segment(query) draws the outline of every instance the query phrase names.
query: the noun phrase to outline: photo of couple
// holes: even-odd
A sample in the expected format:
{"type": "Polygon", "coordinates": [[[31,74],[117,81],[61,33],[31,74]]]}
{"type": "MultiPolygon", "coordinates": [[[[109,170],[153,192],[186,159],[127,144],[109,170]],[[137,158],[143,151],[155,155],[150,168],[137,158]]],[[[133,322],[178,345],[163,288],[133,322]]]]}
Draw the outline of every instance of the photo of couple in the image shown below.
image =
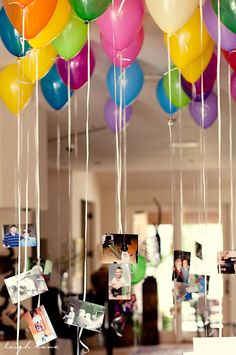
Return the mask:
{"type": "Polygon", "coordinates": [[[19,233],[19,229],[17,224],[13,224],[9,225],[4,225],[3,228],[3,239],[2,241],[3,247],[8,248],[23,247],[27,246],[28,247],[36,247],[37,245],[36,233],[36,229],[34,224],[29,224],[28,226],[24,225],[21,225],[20,232],[20,236],[19,233]]]}
{"type": "Polygon", "coordinates": [[[176,280],[177,282],[188,283],[189,278],[190,260],[191,254],[192,253],[179,250],[175,250],[174,253],[174,263],[172,275],[172,280],[176,280]]]}

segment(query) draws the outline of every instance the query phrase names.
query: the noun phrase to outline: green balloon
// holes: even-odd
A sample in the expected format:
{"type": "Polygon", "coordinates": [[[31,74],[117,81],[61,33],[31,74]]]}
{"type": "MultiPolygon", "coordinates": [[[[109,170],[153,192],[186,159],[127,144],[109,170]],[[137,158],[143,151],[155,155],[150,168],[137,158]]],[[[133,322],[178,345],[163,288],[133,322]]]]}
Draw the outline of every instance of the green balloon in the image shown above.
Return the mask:
{"type": "Polygon", "coordinates": [[[87,26],[81,19],[77,17],[75,13],[72,12],[69,19],[68,23],[64,29],[56,39],[51,42],[53,46],[59,55],[63,58],[67,60],[74,57],[84,46],[87,40],[87,26]]]}
{"type": "Polygon", "coordinates": [[[165,75],[164,74],[163,82],[164,88],[166,95],[173,105],[177,107],[177,108],[181,108],[187,105],[190,101],[190,99],[183,90],[181,84],[181,80],[179,74],[179,69],[177,68],[172,68],[169,74],[169,72],[165,75]],[[170,75],[171,94],[170,98],[169,87],[169,76],[170,75]]]}
{"type": "Polygon", "coordinates": [[[140,255],[138,255],[138,260],[137,264],[131,264],[131,284],[134,285],[138,283],[144,278],[146,270],[146,261],[144,257],[140,255]]]}
{"type": "Polygon", "coordinates": [[[94,20],[103,14],[103,13],[111,3],[113,1],[111,0],[69,0],[71,5],[73,9],[79,17],[85,21],[90,21],[94,20]]]}
{"type": "MultiPolygon", "coordinates": [[[[230,30],[235,33],[236,33],[236,0],[220,0],[220,18],[222,23],[230,30]]],[[[217,16],[218,14],[218,0],[211,0],[212,6],[216,14],[217,16]]]]}

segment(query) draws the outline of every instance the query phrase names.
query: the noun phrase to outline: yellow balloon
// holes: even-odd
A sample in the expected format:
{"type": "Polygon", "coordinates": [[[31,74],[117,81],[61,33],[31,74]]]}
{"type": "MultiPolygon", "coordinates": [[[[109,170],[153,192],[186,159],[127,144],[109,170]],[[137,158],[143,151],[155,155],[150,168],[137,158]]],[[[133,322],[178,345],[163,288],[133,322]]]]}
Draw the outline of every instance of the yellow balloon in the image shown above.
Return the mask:
{"type": "Polygon", "coordinates": [[[206,48],[209,42],[211,42],[211,38],[208,33],[204,23],[202,24],[203,28],[202,35],[202,42],[201,39],[201,23],[200,10],[201,9],[197,8],[192,17],[188,21],[181,29],[174,33],[169,35],[165,33],[164,38],[167,49],[168,47],[168,38],[169,36],[170,48],[170,54],[172,61],[177,67],[182,68],[188,65],[200,55],[206,48]]]}
{"type": "Polygon", "coordinates": [[[17,64],[12,64],[4,68],[0,73],[0,96],[3,101],[9,109],[11,113],[16,114],[22,110],[27,104],[33,94],[34,84],[31,82],[21,73],[17,64]]]}
{"type": "Polygon", "coordinates": [[[193,14],[198,5],[199,0],[146,0],[146,4],[149,12],[158,26],[162,29],[161,30],[167,33],[171,33],[175,32],[181,28],[188,20],[193,14]]]}
{"type": "Polygon", "coordinates": [[[40,79],[46,75],[53,65],[57,56],[57,54],[55,50],[52,46],[53,45],[47,45],[49,46],[38,49],[33,49],[28,52],[26,56],[21,58],[20,61],[20,67],[23,74],[30,80],[34,82],[37,78],[40,79]],[[36,71],[36,70],[37,58],[38,56],[38,77],[36,71]]]}
{"type": "Polygon", "coordinates": [[[185,67],[181,69],[181,73],[184,78],[189,82],[191,83],[195,83],[200,77],[202,73],[206,68],[210,61],[214,50],[214,41],[212,40],[208,45],[204,52],[199,56],[191,63],[185,67]]]}
{"type": "Polygon", "coordinates": [[[38,35],[29,41],[30,45],[35,48],[41,48],[46,46],[47,45],[59,35],[63,30],[67,23],[68,22],[71,10],[68,0],[58,0],[56,8],[51,18],[48,23],[42,30],[38,35]]]}

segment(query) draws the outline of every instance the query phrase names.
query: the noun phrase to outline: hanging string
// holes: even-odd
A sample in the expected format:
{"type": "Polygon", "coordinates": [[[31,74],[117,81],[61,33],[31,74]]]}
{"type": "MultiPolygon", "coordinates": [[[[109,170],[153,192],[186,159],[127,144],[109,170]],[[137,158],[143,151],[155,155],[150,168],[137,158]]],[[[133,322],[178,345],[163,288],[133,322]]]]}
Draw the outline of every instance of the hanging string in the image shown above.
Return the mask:
{"type": "Polygon", "coordinates": [[[28,227],[29,221],[28,217],[29,213],[28,203],[29,199],[29,130],[28,128],[27,135],[27,145],[26,162],[27,166],[26,171],[26,185],[25,192],[26,190],[25,197],[26,215],[26,219],[25,230],[26,230],[24,242],[25,243],[24,248],[24,254],[25,258],[24,263],[24,272],[26,272],[27,268],[27,264],[28,248],[27,250],[28,244],[28,227]]]}
{"type": "Polygon", "coordinates": [[[67,92],[68,96],[68,142],[67,140],[68,148],[67,146],[68,154],[68,198],[69,204],[68,202],[69,208],[68,206],[69,228],[69,251],[68,255],[69,259],[69,264],[68,266],[69,270],[68,275],[69,273],[69,280],[68,284],[69,288],[69,292],[71,295],[72,289],[72,261],[71,263],[72,256],[71,251],[72,253],[72,245],[71,224],[71,97],[70,93],[71,89],[70,88],[71,84],[70,71],[70,64],[69,59],[67,62],[68,80],[67,92]]]}
{"type": "MultiPolygon", "coordinates": [[[[86,166],[85,177],[86,181],[85,188],[85,218],[84,225],[85,223],[84,236],[84,260],[83,295],[83,301],[86,302],[87,280],[87,259],[88,237],[88,221],[87,217],[88,213],[88,189],[89,167],[89,156],[90,152],[89,147],[89,118],[90,110],[89,112],[90,102],[90,48],[91,44],[90,37],[90,26],[89,21],[87,25],[88,27],[88,50],[87,59],[88,57],[87,64],[87,72],[88,82],[87,87],[86,110],[86,166]]],[[[81,341],[81,337],[83,328],[81,328],[78,336],[79,342],[83,347],[83,352],[89,352],[89,348],[81,341]]],[[[77,347],[77,354],[79,354],[79,344],[77,347]]]]}
{"type": "MultiPolygon", "coordinates": [[[[218,175],[219,190],[219,194],[218,198],[219,202],[218,208],[219,212],[218,221],[219,227],[219,231],[221,230],[222,226],[222,210],[221,181],[221,108],[220,87],[220,66],[221,44],[221,32],[220,11],[220,0],[218,0],[218,35],[217,56],[217,89],[218,117],[218,171],[218,175]]],[[[223,327],[223,295],[221,295],[219,299],[219,337],[222,337],[223,327]]],[[[222,275],[220,275],[219,279],[222,280],[222,275]]]]}
{"type": "MultiPolygon", "coordinates": [[[[183,209],[183,157],[182,138],[182,112],[183,111],[179,110],[179,134],[180,152],[180,236],[182,239],[183,221],[184,214],[183,209]]],[[[179,84],[181,88],[181,73],[179,69],[179,84]]],[[[179,90],[179,102],[181,102],[181,98],[182,94],[181,90],[179,90]]]]}
{"type": "MultiPolygon", "coordinates": [[[[123,129],[123,179],[124,183],[123,188],[123,200],[124,210],[123,208],[124,216],[124,233],[128,232],[127,231],[127,133],[126,128],[127,130],[127,124],[126,119],[127,119],[126,115],[126,111],[124,108],[123,113],[124,126],[123,129]]],[[[126,73],[124,70],[124,80],[126,80],[126,73]]]]}
{"type": "Polygon", "coordinates": [[[75,159],[77,163],[78,155],[78,109],[77,96],[75,91],[74,96],[74,120],[75,130],[74,128],[75,133],[74,137],[75,153],[75,159]]]}
{"type": "Polygon", "coordinates": [[[234,250],[234,191],[233,170],[233,134],[232,113],[232,108],[231,87],[231,69],[229,64],[228,67],[228,95],[229,115],[229,159],[230,179],[230,223],[231,243],[231,249],[234,250]]]}
{"type": "Polygon", "coordinates": [[[57,197],[57,234],[58,238],[57,249],[58,269],[58,282],[59,290],[61,287],[61,193],[60,174],[61,146],[61,141],[60,122],[60,118],[58,112],[59,111],[56,111],[57,117],[57,155],[56,159],[57,173],[57,192],[58,190],[57,197]]]}

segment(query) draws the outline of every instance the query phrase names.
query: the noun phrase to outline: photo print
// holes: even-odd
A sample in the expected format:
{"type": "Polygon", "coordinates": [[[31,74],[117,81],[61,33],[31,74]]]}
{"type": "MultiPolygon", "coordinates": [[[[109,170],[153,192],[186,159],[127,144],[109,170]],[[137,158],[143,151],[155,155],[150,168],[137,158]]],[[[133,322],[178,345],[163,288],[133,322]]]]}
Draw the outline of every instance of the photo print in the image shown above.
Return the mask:
{"type": "Polygon", "coordinates": [[[135,264],[137,263],[138,247],[138,234],[106,234],[108,233],[102,235],[101,240],[102,238],[102,263],[110,264],[115,263],[124,263],[135,264]]]}
{"type": "Polygon", "coordinates": [[[99,305],[88,302],[81,301],[74,297],[70,297],[68,300],[68,306],[66,315],[63,318],[66,324],[75,326],[87,329],[93,331],[100,332],[103,323],[105,308],[104,306],[99,305]]]}
{"type": "MultiPolygon", "coordinates": [[[[15,305],[10,305],[10,306],[7,310],[5,314],[8,318],[9,318],[15,323],[17,323],[17,306],[15,305]]],[[[28,311],[24,306],[20,305],[20,320],[24,315],[24,314],[28,311]]]]}
{"type": "Polygon", "coordinates": [[[130,264],[112,264],[110,265],[109,266],[109,290],[108,299],[111,300],[130,300],[131,298],[131,271],[130,264]]]}
{"type": "Polygon", "coordinates": [[[28,324],[30,330],[35,341],[37,347],[38,347],[47,343],[57,338],[57,336],[52,325],[44,306],[43,305],[39,307],[38,307],[31,311],[29,311],[25,314],[25,318],[28,324]]]}
{"type": "Polygon", "coordinates": [[[3,237],[2,241],[3,247],[8,248],[23,247],[27,246],[28,247],[36,247],[37,245],[36,228],[35,224],[22,225],[19,229],[17,224],[11,224],[9,225],[3,225],[3,229],[2,233],[3,237]]]}
{"type": "Polygon", "coordinates": [[[197,257],[202,260],[203,260],[202,246],[203,245],[197,242],[195,242],[195,253],[196,257],[197,257]]]}
{"type": "Polygon", "coordinates": [[[209,285],[210,277],[209,275],[202,275],[194,274],[190,274],[189,277],[188,291],[192,293],[199,293],[203,294],[207,293],[209,289],[209,285]]]}
{"type": "Polygon", "coordinates": [[[19,288],[19,302],[24,300],[40,294],[44,292],[48,291],[47,284],[46,286],[45,280],[38,266],[35,266],[34,268],[24,273],[5,279],[4,281],[8,290],[9,294],[13,304],[17,303],[18,299],[18,286],[19,288]]]}
{"type": "Polygon", "coordinates": [[[27,260],[27,270],[31,270],[32,269],[36,266],[39,266],[40,268],[40,270],[43,275],[45,279],[45,280],[49,280],[52,273],[53,263],[51,260],[40,259],[40,265],[37,264],[38,260],[37,258],[32,257],[28,257],[27,260]]]}
{"type": "Polygon", "coordinates": [[[221,251],[217,253],[217,260],[218,272],[222,274],[235,274],[236,272],[236,251],[221,251]]]}
{"type": "Polygon", "coordinates": [[[180,303],[184,301],[188,301],[192,299],[192,295],[190,291],[189,293],[189,284],[175,281],[174,284],[173,294],[174,298],[174,303],[180,303]]]}
{"type": "Polygon", "coordinates": [[[174,264],[172,274],[172,280],[176,280],[177,282],[188,283],[189,275],[190,263],[191,253],[189,252],[179,250],[175,250],[174,253],[174,264]]]}

